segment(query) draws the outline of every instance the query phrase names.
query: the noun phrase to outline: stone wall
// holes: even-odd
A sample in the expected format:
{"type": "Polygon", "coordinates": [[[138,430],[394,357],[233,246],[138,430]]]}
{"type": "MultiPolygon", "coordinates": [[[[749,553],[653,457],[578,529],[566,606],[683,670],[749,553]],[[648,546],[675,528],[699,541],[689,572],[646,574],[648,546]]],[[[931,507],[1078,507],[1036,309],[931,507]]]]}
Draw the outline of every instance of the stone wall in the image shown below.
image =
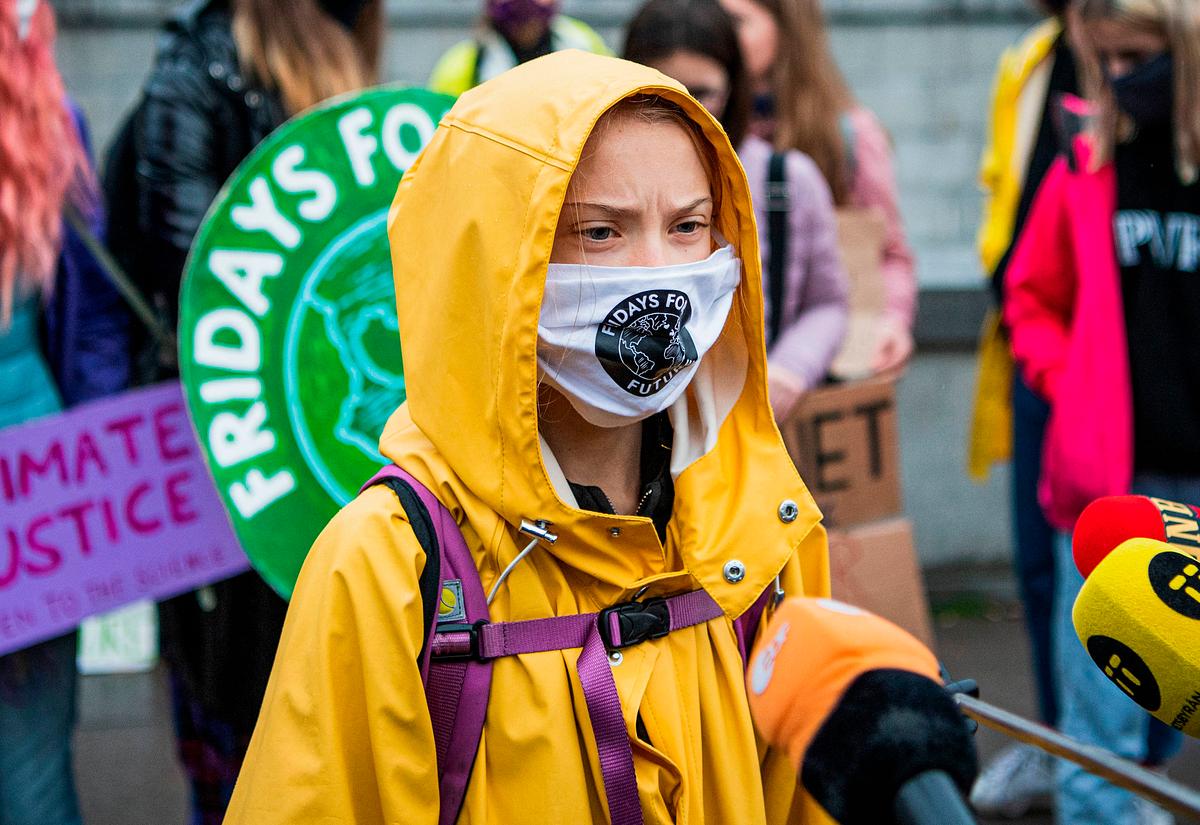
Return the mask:
{"type": "MultiPolygon", "coordinates": [[[[825,7],[834,22],[863,21],[869,23],[897,19],[920,20],[1029,18],[1029,11],[1023,0],[826,0],[825,7]]],[[[133,20],[143,21],[160,19],[179,0],[50,0],[62,16],[73,22],[87,21],[124,25],[133,20]]],[[[460,23],[477,15],[480,4],[479,0],[385,0],[389,16],[398,22],[460,23]]],[[[564,8],[569,13],[602,25],[621,25],[640,0],[565,0],[564,8]]]]}
{"type": "MultiPolygon", "coordinates": [[[[883,121],[894,137],[903,211],[918,258],[922,295],[921,327],[927,340],[953,327],[952,340],[969,342],[977,326],[975,317],[985,301],[972,243],[980,207],[975,177],[984,134],[991,77],[997,57],[1032,21],[1019,0],[828,0],[836,55],[857,94],[883,121]]],[[[921,559],[926,565],[1004,560],[1008,546],[1004,471],[982,488],[966,481],[963,456],[973,372],[966,353],[920,357],[901,389],[901,436],[908,513],[915,520],[921,559]]],[[[68,86],[89,115],[97,145],[103,147],[135,98],[153,54],[156,26],[172,3],[161,0],[55,0],[61,14],[60,61],[68,86]]],[[[469,31],[479,0],[400,0],[388,4],[391,27],[383,74],[386,80],[421,83],[441,51],[469,31]]],[[[566,8],[598,26],[611,46],[620,49],[622,24],[636,4],[629,0],[566,1],[566,8]]]]}
{"type": "MultiPolygon", "coordinates": [[[[877,113],[894,137],[903,211],[919,260],[919,277],[923,290],[978,287],[980,274],[971,245],[980,208],[975,176],[984,134],[991,74],[1001,49],[1020,35],[1031,19],[1020,0],[829,0],[833,44],[838,59],[860,99],[877,113]]],[[[62,21],[60,59],[69,86],[90,116],[98,145],[104,146],[123,113],[133,101],[152,55],[155,25],[173,5],[169,0],[56,0],[62,21]]],[[[421,83],[440,52],[468,30],[479,6],[478,0],[393,0],[388,6],[391,28],[383,73],[387,80],[421,83]]],[[[637,5],[629,0],[567,0],[566,9],[597,25],[612,47],[621,47],[621,25],[637,5]]]]}

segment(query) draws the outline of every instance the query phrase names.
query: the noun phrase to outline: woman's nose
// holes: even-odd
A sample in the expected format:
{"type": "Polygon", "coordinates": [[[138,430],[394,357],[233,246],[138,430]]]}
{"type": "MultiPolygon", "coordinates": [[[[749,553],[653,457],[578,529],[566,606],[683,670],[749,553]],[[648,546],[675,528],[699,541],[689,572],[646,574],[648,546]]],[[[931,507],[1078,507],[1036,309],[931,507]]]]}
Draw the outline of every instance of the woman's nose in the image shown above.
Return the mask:
{"type": "Polygon", "coordinates": [[[656,267],[669,265],[675,262],[670,259],[670,251],[665,238],[652,237],[641,240],[631,252],[631,258],[627,265],[638,267],[656,267]]]}

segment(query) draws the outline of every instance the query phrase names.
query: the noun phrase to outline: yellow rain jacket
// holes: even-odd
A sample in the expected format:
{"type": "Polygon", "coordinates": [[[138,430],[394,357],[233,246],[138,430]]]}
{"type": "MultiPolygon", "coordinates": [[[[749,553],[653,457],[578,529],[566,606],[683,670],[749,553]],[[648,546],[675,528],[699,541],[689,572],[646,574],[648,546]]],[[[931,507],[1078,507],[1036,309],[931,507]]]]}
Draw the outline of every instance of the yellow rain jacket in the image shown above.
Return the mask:
{"type": "MultiPolygon", "coordinates": [[[[977,239],[983,269],[991,276],[1010,245],[1028,162],[1034,144],[1049,83],[1053,49],[1062,31],[1057,19],[1049,19],[1031,30],[1022,40],[1002,55],[997,72],[992,105],[990,138],[981,162],[980,181],[985,193],[983,216],[977,239]]],[[[977,482],[986,479],[993,463],[1006,460],[1011,456],[1012,428],[1011,392],[1013,376],[1013,361],[1009,344],[1001,328],[999,314],[994,308],[986,316],[980,340],[975,406],[968,446],[968,471],[977,482]]]]}
{"type": "MultiPolygon", "coordinates": [[[[724,825],[831,821],[799,786],[785,754],[764,751],[750,720],[741,659],[731,623],[780,575],[789,594],[828,594],[827,545],[819,513],[784,449],[768,405],[757,233],[744,172],[720,127],[677,83],[646,67],[570,50],[527,63],[462,96],[400,185],[388,222],[409,400],[394,413],[381,440],[381,451],[432,490],[455,516],[478,565],[485,594],[527,541],[516,529],[522,519],[547,519],[559,540],[539,547],[517,566],[490,609],[493,622],[597,611],[648,588],[647,597],[705,588],[727,615],[628,649],[613,670],[625,717],[646,822],[724,825]],[[703,361],[685,397],[673,407],[675,502],[664,547],[649,519],[580,511],[552,454],[538,432],[536,347],[539,310],[556,224],[572,173],[594,123],[615,102],[644,91],[676,101],[700,124],[719,155],[719,211],[713,222],[744,256],[744,272],[724,333],[703,361]],[[727,582],[722,567],[735,558],[745,564],[745,579],[727,582]],[[778,509],[788,499],[799,504],[799,518],[785,524],[778,509]],[[637,738],[639,712],[650,741],[637,738]]],[[[417,664],[424,629],[418,581],[425,557],[393,492],[374,486],[344,508],[317,540],[300,574],[256,732],[233,798],[226,825],[436,824],[439,795],[432,730],[417,664]]],[[[572,649],[496,659],[485,727],[460,819],[461,823],[606,823],[608,819],[596,748],[572,649]]]]}
{"type": "MultiPolygon", "coordinates": [[[[452,46],[439,58],[432,71],[427,85],[431,90],[456,96],[518,64],[512,48],[499,33],[490,27],[486,27],[474,38],[461,41],[452,46]]],[[[558,13],[550,23],[551,51],[578,49],[602,55],[611,54],[603,38],[584,22],[558,13]]]]}

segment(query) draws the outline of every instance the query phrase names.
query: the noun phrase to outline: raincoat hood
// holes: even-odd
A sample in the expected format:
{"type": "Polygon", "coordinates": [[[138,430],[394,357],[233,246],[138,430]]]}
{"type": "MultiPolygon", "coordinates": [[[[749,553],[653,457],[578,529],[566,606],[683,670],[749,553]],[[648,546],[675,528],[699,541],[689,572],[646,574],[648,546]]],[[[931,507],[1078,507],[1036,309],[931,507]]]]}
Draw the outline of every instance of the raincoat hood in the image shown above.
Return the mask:
{"type": "MultiPolygon", "coordinates": [[[[560,539],[546,549],[561,562],[618,588],[673,569],[665,564],[678,561],[734,617],[744,611],[782,569],[821,517],[785,450],[768,405],[759,251],[748,186],[738,159],[720,126],[678,83],[651,69],[617,59],[568,50],[531,61],[461,96],[422,154],[404,176],[388,218],[408,400],[393,415],[381,439],[381,452],[416,476],[471,525],[492,561],[480,564],[485,584],[511,557],[521,520],[545,520],[560,539]],[[671,456],[676,498],[664,548],[648,518],[606,515],[579,509],[553,455],[538,431],[536,346],[539,312],[560,210],[585,143],[600,117],[622,99],[650,93],[676,103],[700,126],[719,157],[714,228],[734,246],[743,261],[743,274],[726,327],[685,394],[669,411],[676,436],[671,456]],[[730,583],[723,571],[730,560],[743,562],[745,579],[730,583]],[[614,548],[614,527],[624,538],[614,548]]],[[[827,590],[828,572],[823,542],[806,543],[808,558],[800,558],[806,589],[827,590]]]]}
{"type": "MultiPolygon", "coordinates": [[[[645,822],[720,825],[821,825],[832,821],[800,784],[786,754],[769,749],[756,735],[746,695],[744,662],[733,621],[776,577],[789,594],[828,595],[827,548],[818,513],[786,454],[768,408],[756,234],[742,170],[721,130],[679,85],[650,70],[610,58],[560,52],[521,66],[463,96],[403,180],[389,219],[408,398],[389,421],[381,442],[383,452],[426,486],[452,513],[487,593],[528,541],[518,530],[521,520],[547,520],[558,539],[541,543],[522,558],[488,609],[492,623],[595,613],[646,592],[648,598],[705,589],[728,614],[625,648],[609,659],[645,822]],[[570,177],[593,125],[615,102],[644,91],[676,101],[699,124],[719,155],[720,210],[715,226],[745,259],[745,273],[723,334],[702,362],[684,400],[672,407],[675,504],[663,543],[648,519],[602,515],[580,509],[538,430],[536,344],[540,304],[558,216],[570,177]],[[723,575],[732,559],[743,563],[745,576],[723,575]]],[[[299,577],[260,718],[226,818],[228,825],[305,825],[316,822],[434,824],[442,820],[438,769],[471,771],[458,822],[609,822],[601,760],[575,647],[494,659],[482,734],[473,753],[438,754],[420,663],[428,613],[421,583],[429,558],[395,492],[375,485],[343,507],[318,538],[299,577]]]]}

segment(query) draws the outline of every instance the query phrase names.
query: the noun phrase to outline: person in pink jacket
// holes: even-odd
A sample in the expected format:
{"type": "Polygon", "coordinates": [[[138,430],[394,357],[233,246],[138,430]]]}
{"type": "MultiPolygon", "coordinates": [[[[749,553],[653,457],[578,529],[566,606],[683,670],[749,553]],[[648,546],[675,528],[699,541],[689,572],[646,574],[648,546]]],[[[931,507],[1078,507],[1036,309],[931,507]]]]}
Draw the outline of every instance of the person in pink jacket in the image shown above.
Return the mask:
{"type": "Polygon", "coordinates": [[[830,190],[814,161],[799,151],[776,153],[769,143],[749,133],[750,95],[734,21],[715,0],[650,0],[638,11],[628,29],[623,57],[651,66],[684,84],[723,124],[746,171],[754,204],[762,254],[767,321],[770,399],[777,420],[785,419],[803,394],[823,381],[845,335],[848,315],[848,285],[837,242],[837,226],[830,190]]]}
{"type": "MultiPolygon", "coordinates": [[[[1059,675],[1059,728],[1069,735],[1152,765],[1160,765],[1179,748],[1178,734],[1145,714],[1097,669],[1074,635],[1070,609],[1083,581],[1072,562],[1069,532],[1084,507],[1097,497],[1132,492],[1181,501],[1200,502],[1200,186],[1197,182],[1200,141],[1200,9],[1193,0],[1076,0],[1069,28],[1075,35],[1090,106],[1073,105],[1087,127],[1048,171],[1014,252],[1005,287],[1005,313],[1016,361],[1030,387],[1050,403],[1039,489],[1040,504],[1057,530],[1054,646],[1059,675]]],[[[1166,813],[1065,762],[1058,768],[1056,803],[1059,823],[1170,823],[1166,813]]]]}
{"type": "Polygon", "coordinates": [[[881,262],[885,292],[885,312],[878,331],[872,365],[876,373],[897,369],[905,365],[913,350],[912,328],[916,310],[917,289],[914,260],[899,212],[891,139],[875,115],[855,99],[829,51],[820,0],[719,0],[735,20],[755,98],[755,132],[781,150],[796,149],[810,156],[827,180],[837,208],[876,209],[885,221],[886,233],[881,262]]]}

